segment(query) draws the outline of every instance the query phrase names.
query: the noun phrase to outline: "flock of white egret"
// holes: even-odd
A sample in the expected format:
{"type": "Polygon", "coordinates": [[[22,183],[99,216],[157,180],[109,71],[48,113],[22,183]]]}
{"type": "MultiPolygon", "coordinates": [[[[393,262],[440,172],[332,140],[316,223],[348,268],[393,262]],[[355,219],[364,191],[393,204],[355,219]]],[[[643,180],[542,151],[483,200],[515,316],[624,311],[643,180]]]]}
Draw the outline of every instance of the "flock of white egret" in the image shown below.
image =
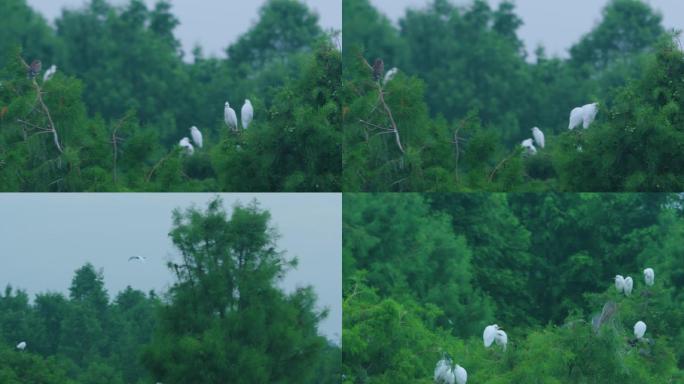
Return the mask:
{"type": "MultiPolygon", "coordinates": [[[[189,155],[194,154],[195,146],[194,148],[193,144],[201,149],[203,145],[203,138],[199,129],[195,126],[190,128],[192,140],[192,143],[188,137],[184,137],[179,141],[179,146],[184,149],[185,153],[189,155]]],[[[224,122],[232,132],[238,132],[238,120],[235,110],[231,108],[229,103],[226,100],[224,110],[224,122]]],[[[247,129],[253,120],[254,110],[250,100],[246,98],[241,110],[241,123],[243,129],[247,129]]]]}
{"type": "MultiPolygon", "coordinates": [[[[434,382],[438,384],[466,384],[467,380],[467,372],[464,368],[457,364],[453,364],[452,359],[445,356],[437,363],[434,374],[434,382]]],[[[485,348],[489,348],[494,344],[500,345],[505,352],[508,342],[508,335],[496,324],[486,326],[483,333],[483,340],[485,348]]],[[[630,277],[624,277],[620,275],[616,275],[615,280],[615,285],[619,293],[624,293],[627,297],[631,294],[633,287],[633,279],[630,277]]],[[[643,340],[647,327],[643,321],[637,321],[634,326],[634,334],[637,340],[643,340]]],[[[653,286],[655,281],[655,274],[653,268],[646,268],[643,272],[645,284],[648,286],[653,286]]]]}
{"type": "MultiPolygon", "coordinates": [[[[568,130],[573,130],[579,126],[582,125],[584,129],[588,129],[595,119],[599,111],[599,103],[592,103],[573,109],[570,114],[568,130]]],[[[545,146],[545,138],[543,133],[537,126],[532,129],[533,138],[526,139],[521,144],[525,151],[525,155],[536,155],[538,151],[536,145],[543,149],[545,146]]],[[[577,149],[581,151],[581,147],[577,149]]]]}

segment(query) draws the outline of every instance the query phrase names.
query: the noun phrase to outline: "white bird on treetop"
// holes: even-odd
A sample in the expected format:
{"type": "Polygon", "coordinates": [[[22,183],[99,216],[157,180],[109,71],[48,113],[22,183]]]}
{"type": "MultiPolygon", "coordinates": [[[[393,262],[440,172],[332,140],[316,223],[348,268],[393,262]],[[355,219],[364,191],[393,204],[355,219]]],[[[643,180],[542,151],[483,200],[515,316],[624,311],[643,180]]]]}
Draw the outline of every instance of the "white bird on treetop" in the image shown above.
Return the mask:
{"type": "Polygon", "coordinates": [[[25,341],[21,341],[21,342],[17,344],[16,348],[20,350],[24,350],[26,348],[27,344],[25,341]]]}
{"type": "Polygon", "coordinates": [[[454,371],[456,378],[456,383],[459,384],[466,384],[467,382],[467,372],[464,368],[457,364],[455,365],[454,371]]]}
{"type": "Polygon", "coordinates": [[[535,155],[537,154],[537,150],[534,145],[533,139],[525,139],[521,144],[521,145],[526,151],[525,153],[528,155],[535,155]]]}
{"type": "Polygon", "coordinates": [[[394,78],[398,72],[399,71],[398,68],[394,67],[395,68],[390,69],[386,74],[383,81],[383,84],[386,84],[394,78]]]}
{"type": "Polygon", "coordinates": [[[43,78],[43,82],[46,82],[52,78],[56,72],[57,68],[57,66],[53,64],[44,74],[43,78]]]}
{"type": "Polygon", "coordinates": [[[496,338],[497,336],[497,332],[499,329],[498,325],[494,324],[495,325],[490,325],[486,327],[483,333],[483,339],[485,347],[490,347],[496,338]]]}
{"type": "Polygon", "coordinates": [[[633,287],[633,282],[632,278],[628,276],[624,280],[624,292],[626,296],[629,296],[631,294],[633,287]]]}
{"type": "Polygon", "coordinates": [[[185,137],[180,140],[179,145],[183,148],[184,148],[187,154],[191,155],[194,153],[194,149],[190,141],[187,137],[185,137]]]}
{"type": "Polygon", "coordinates": [[[455,380],[454,374],[450,366],[450,361],[444,358],[437,363],[434,374],[434,379],[435,383],[454,384],[454,378],[455,380]]]}
{"type": "Polygon", "coordinates": [[[649,286],[653,286],[654,284],[654,270],[651,268],[647,268],[643,270],[645,283],[649,286]]]}
{"type": "Polygon", "coordinates": [[[615,278],[615,286],[619,293],[623,293],[625,288],[625,281],[624,277],[620,275],[616,275],[615,278]]]}
{"type": "Polygon", "coordinates": [[[224,115],[224,120],[226,124],[231,130],[236,131],[238,126],[237,117],[235,112],[230,106],[229,102],[225,102],[224,115]]]}
{"type": "Polygon", "coordinates": [[[532,130],[534,140],[536,143],[540,148],[544,148],[545,146],[545,137],[543,133],[538,127],[533,127],[532,130]]]}
{"type": "Polygon", "coordinates": [[[646,324],[642,321],[638,321],[634,326],[634,334],[637,339],[639,339],[643,338],[647,328],[646,324]]]}
{"type": "Polygon", "coordinates": [[[575,108],[571,111],[569,129],[572,130],[582,124],[583,128],[586,129],[592,124],[595,119],[598,112],[598,103],[594,103],[592,104],[588,104],[581,107],[575,108]]]}
{"type": "Polygon", "coordinates": [[[508,341],[507,334],[502,330],[497,330],[495,340],[495,342],[502,347],[505,352],[507,345],[508,341]]]}
{"type": "Polygon", "coordinates": [[[197,127],[195,126],[194,126],[190,128],[191,134],[193,141],[198,147],[202,148],[203,144],[203,138],[201,133],[197,127]]]}
{"type": "Polygon", "coordinates": [[[243,129],[247,129],[251,122],[252,122],[254,113],[253,107],[250,100],[246,99],[244,104],[241,110],[241,120],[243,129]]]}

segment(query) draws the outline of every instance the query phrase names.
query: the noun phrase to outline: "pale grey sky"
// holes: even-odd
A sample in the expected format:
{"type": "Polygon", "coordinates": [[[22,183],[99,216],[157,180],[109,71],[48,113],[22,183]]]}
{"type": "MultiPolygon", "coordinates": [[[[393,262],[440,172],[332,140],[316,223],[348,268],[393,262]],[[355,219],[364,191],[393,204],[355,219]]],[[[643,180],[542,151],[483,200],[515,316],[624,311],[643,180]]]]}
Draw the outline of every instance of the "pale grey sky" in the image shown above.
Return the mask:
{"type": "MultiPolygon", "coordinates": [[[[217,194],[0,194],[0,290],[8,284],[27,291],[32,299],[37,292],[56,291],[67,294],[75,270],[90,261],[97,269],[103,268],[105,284],[111,299],[128,285],[146,292],[153,289],[159,293],[165,292],[173,281],[173,275],[165,266],[165,262],[178,255],[167,234],[171,228],[171,212],[175,207],[187,208],[193,203],[202,208],[217,194]],[[128,257],[138,255],[149,258],[145,263],[127,262],[128,257]]],[[[321,333],[339,343],[342,323],[341,292],[342,269],[341,264],[341,194],[220,194],[226,207],[229,211],[236,200],[246,204],[255,198],[272,214],[272,221],[282,236],[278,244],[288,257],[298,256],[299,266],[287,275],[281,286],[289,292],[298,286],[312,285],[317,293],[320,307],[329,307],[330,315],[320,326],[321,333]]]]}
{"type": "MultiPolygon", "coordinates": [[[[249,0],[243,1],[227,0],[171,0],[173,13],[181,21],[176,30],[176,35],[181,41],[187,57],[196,44],[202,45],[206,55],[223,56],[224,49],[258,20],[258,11],[267,0],[249,0]]],[[[341,30],[342,26],[342,13],[341,0],[301,0],[319,15],[320,25],[326,30],[330,29],[341,30]]],[[[29,4],[51,21],[60,16],[62,8],[78,8],[90,0],[28,0],[29,4]]],[[[117,5],[127,4],[129,0],[109,0],[109,3],[117,5]]],[[[152,8],[158,0],[145,0],[148,8],[152,8]]]]}
{"type": "MultiPolygon", "coordinates": [[[[520,28],[519,35],[527,45],[529,52],[533,52],[540,43],[547,48],[547,54],[567,57],[567,50],[595,25],[600,21],[602,8],[607,4],[609,0],[515,0],[518,15],[522,18],[525,24],[520,28]]],[[[644,0],[663,14],[665,27],[684,30],[684,0],[644,0]]],[[[406,7],[420,8],[430,4],[433,0],[372,0],[370,2],[395,22],[404,15],[406,7]]],[[[451,0],[455,4],[461,5],[472,4],[471,0],[451,0]]],[[[495,8],[502,0],[489,0],[489,4],[495,8]]]]}

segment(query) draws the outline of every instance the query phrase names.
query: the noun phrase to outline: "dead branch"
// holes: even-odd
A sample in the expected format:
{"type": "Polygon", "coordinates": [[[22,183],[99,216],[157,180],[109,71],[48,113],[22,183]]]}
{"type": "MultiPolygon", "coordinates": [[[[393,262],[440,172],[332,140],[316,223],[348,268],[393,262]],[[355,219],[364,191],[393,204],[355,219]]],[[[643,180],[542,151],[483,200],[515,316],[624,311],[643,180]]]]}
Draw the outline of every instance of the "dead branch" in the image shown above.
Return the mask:
{"type": "MultiPolygon", "coordinates": [[[[53,140],[56,147],[60,153],[63,153],[58,134],[55,125],[53,121],[49,110],[44,101],[42,97],[42,90],[36,81],[34,76],[32,83],[36,91],[36,98],[48,120],[49,124],[50,130],[53,136],[53,140]]],[[[29,66],[20,55],[19,58],[26,70],[29,70],[29,66]]]]}

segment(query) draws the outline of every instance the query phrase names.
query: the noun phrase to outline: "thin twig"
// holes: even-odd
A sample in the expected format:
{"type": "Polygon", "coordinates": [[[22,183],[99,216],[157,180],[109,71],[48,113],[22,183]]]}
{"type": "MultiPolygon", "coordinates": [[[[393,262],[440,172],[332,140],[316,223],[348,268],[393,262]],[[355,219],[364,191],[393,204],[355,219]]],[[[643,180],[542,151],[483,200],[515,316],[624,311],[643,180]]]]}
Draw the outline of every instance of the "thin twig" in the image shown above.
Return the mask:
{"type": "Polygon", "coordinates": [[[173,152],[171,152],[165,156],[156,163],[148,174],[146,178],[146,183],[150,183],[148,182],[152,179],[151,178],[159,166],[168,159],[173,152]]]}
{"type": "Polygon", "coordinates": [[[491,173],[489,177],[489,182],[492,182],[496,174],[505,164],[507,162],[515,155],[517,154],[517,151],[515,151],[501,161],[494,169],[491,173]]]}

